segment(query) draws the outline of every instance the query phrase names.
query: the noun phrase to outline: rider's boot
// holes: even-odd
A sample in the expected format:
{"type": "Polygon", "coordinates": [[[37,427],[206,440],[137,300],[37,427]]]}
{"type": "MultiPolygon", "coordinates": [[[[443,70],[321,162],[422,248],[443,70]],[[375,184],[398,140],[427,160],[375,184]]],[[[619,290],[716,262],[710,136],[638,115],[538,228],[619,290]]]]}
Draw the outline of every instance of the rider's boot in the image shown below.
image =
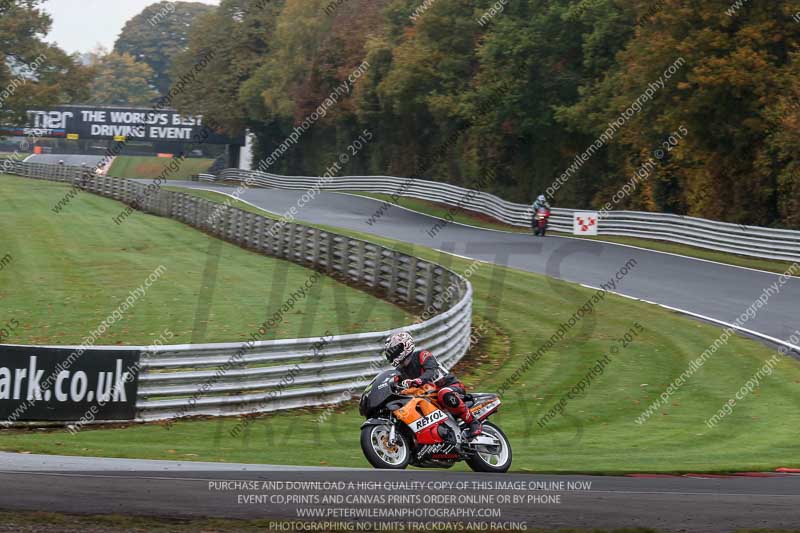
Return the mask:
{"type": "Polygon", "coordinates": [[[468,422],[469,428],[467,436],[469,440],[478,436],[482,433],[482,424],[478,419],[473,416],[470,422],[468,422]]]}

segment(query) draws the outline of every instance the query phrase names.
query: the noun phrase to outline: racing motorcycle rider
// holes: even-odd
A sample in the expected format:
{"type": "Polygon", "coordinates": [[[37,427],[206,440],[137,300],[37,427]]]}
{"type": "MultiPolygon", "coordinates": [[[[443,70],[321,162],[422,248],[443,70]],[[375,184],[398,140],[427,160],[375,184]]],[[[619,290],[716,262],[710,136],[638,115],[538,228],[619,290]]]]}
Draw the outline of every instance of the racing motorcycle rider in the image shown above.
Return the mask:
{"type": "Polygon", "coordinates": [[[386,340],[384,353],[389,362],[401,373],[396,379],[403,388],[418,387],[424,384],[431,384],[437,388],[437,396],[439,404],[449,412],[469,425],[468,438],[473,438],[481,434],[482,428],[480,421],[475,418],[464,403],[466,388],[453,374],[448,372],[440,365],[431,352],[423,350],[415,350],[415,342],[410,333],[403,331],[392,335],[386,340]]]}
{"type": "Polygon", "coordinates": [[[532,227],[535,231],[537,226],[536,215],[539,209],[544,209],[551,210],[551,207],[546,198],[543,194],[537,197],[532,206],[532,217],[531,221],[532,227]]]}
{"type": "Polygon", "coordinates": [[[544,208],[550,210],[551,208],[550,204],[547,201],[545,195],[539,195],[534,202],[532,206],[533,213],[536,213],[540,208],[544,208]]]}

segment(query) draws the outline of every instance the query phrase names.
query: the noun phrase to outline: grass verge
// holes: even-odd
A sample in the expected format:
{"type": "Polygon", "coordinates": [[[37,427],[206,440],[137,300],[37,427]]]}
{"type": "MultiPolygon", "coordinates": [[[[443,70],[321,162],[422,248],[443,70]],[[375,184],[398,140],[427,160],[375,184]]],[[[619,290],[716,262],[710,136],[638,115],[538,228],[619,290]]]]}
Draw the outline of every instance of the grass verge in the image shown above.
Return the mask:
{"type": "MultiPolygon", "coordinates": [[[[160,158],[149,156],[118,156],[114,161],[108,175],[113,177],[128,178],[155,179],[176,160],[167,158],[160,158]]],[[[177,170],[169,172],[167,179],[174,180],[187,180],[193,175],[207,171],[213,163],[214,159],[196,158],[188,158],[181,162],[177,170]]]]}
{"type": "Polygon", "coordinates": [[[485,214],[458,208],[437,202],[410,197],[399,197],[396,201],[392,200],[392,195],[380,193],[354,192],[348,192],[342,194],[350,194],[387,202],[405,208],[439,218],[451,217],[454,222],[490,229],[520,233],[531,233],[530,228],[511,225],[499,221],[485,214]]]}
{"type": "MultiPolygon", "coordinates": [[[[660,308],[608,294],[517,379],[504,395],[505,405],[494,419],[507,432],[514,450],[513,471],[599,474],[751,471],[798,466],[795,429],[800,420],[800,363],[782,356],[761,383],[712,429],[705,424],[776,352],[747,338],[733,336],[671,396],[669,403],[641,425],[635,419],[720,336],[719,329],[660,308]],[[538,422],[606,355],[610,361],[584,391],[567,400],[562,412],[543,425],[538,422]],[[632,336],[625,346],[619,340],[632,336]]],[[[272,414],[255,418],[240,438],[229,435],[236,419],[196,420],[175,423],[169,431],[159,425],[140,425],[83,431],[74,436],[60,431],[0,431],[0,449],[73,455],[308,465],[367,466],[358,445],[360,418],[353,404],[337,406],[323,424],[319,420],[322,408],[272,414]]],[[[470,279],[475,290],[474,315],[486,331],[479,353],[472,354],[459,372],[472,390],[495,391],[514,376],[528,355],[536,351],[594,295],[594,291],[539,275],[483,263],[470,279]]],[[[448,265],[461,273],[473,266],[471,261],[357,232],[337,230],[448,265]]],[[[223,200],[222,194],[198,192],[198,196],[223,200]]]]}
{"type": "MultiPolygon", "coordinates": [[[[595,237],[580,237],[584,238],[633,246],[728,264],[783,274],[790,266],[791,262],[750,257],[715,251],[682,244],[631,237],[602,235],[595,237]]],[[[449,214],[455,222],[490,229],[522,233],[530,233],[530,229],[503,223],[483,214],[472,211],[462,210],[455,211],[451,206],[434,202],[408,197],[400,197],[396,205],[422,213],[440,218],[444,218],[449,214]]],[[[384,201],[391,202],[391,196],[387,194],[358,192],[360,193],[348,193],[384,201]]]]}
{"type": "Polygon", "coordinates": [[[281,308],[292,292],[306,286],[311,296],[298,302],[281,323],[265,335],[263,340],[323,335],[326,331],[351,332],[383,330],[413,320],[410,314],[393,305],[294,263],[257,254],[208,236],[177,221],[136,212],[119,226],[111,221],[125,206],[118,202],[87,193],[79,195],[58,215],[50,210],[63,196],[68,187],[57,183],[6,176],[0,177],[0,259],[10,257],[0,269],[0,327],[4,333],[1,342],[24,344],[78,344],[160,265],[166,267],[165,273],[118,323],[107,332],[98,344],[150,344],[165,328],[175,333],[171,343],[244,341],[269,315],[281,308]],[[368,308],[371,313],[358,324],[336,311],[343,305],[368,308]]]}

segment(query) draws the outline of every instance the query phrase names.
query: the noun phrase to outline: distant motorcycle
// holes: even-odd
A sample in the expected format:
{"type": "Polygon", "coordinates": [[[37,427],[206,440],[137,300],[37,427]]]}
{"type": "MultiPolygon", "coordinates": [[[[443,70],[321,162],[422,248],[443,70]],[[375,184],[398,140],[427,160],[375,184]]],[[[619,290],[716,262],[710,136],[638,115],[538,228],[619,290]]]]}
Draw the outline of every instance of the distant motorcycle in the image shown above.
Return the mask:
{"type": "Polygon", "coordinates": [[[539,235],[544,236],[546,232],[550,215],[550,210],[546,208],[538,208],[534,216],[534,235],[539,236],[539,235]]]}
{"type": "Polygon", "coordinates": [[[468,394],[465,399],[466,404],[475,417],[484,422],[482,435],[467,440],[467,426],[438,405],[436,388],[430,385],[403,390],[396,382],[397,370],[391,369],[380,373],[366,388],[360,400],[359,411],[367,419],[361,426],[361,448],[368,461],[377,469],[405,469],[408,465],[431,468],[449,468],[462,459],[476,472],[504,473],[511,466],[512,454],[508,439],[499,427],[485,420],[499,409],[502,400],[495,394],[468,394]]]}

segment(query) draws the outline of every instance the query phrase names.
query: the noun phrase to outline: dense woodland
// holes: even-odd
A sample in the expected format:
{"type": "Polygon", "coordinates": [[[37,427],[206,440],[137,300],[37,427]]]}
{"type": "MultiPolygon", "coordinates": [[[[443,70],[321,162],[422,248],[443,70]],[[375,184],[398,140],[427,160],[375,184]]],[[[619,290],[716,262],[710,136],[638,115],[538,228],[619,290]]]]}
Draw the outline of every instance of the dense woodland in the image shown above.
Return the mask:
{"type": "Polygon", "coordinates": [[[497,4],[492,0],[437,0],[422,12],[420,0],[346,0],[340,3],[323,0],[287,0],[283,2],[225,0],[215,13],[202,17],[193,29],[189,52],[182,58],[183,68],[206,48],[221,51],[201,82],[190,87],[181,98],[182,108],[211,115],[232,129],[249,128],[257,133],[263,158],[366,58],[371,68],[349,97],[321,119],[273,169],[277,172],[319,174],[365,127],[374,131],[375,139],[346,172],[404,175],[423,169],[424,177],[467,185],[494,171],[494,192],[507,199],[525,202],[546,189],[630,106],[681,57],[685,64],[554,194],[556,205],[583,207],[604,205],[665,142],[668,148],[655,167],[616,208],[664,211],[753,224],[800,226],[800,175],[796,156],[800,141],[798,54],[800,23],[786,2],[747,2],[736,10],[728,0],[509,0],[487,23],[484,14],[497,4]],[[448,157],[433,157],[444,148],[448,157]],[[447,142],[457,132],[457,143],[447,142]]]}
{"type": "MultiPolygon", "coordinates": [[[[512,201],[528,201],[560,179],[564,183],[552,192],[554,204],[569,207],[600,207],[615,198],[613,208],[671,212],[747,224],[800,228],[800,48],[800,17],[788,2],[707,0],[223,0],[217,9],[182,7],[184,14],[170,14],[161,24],[174,24],[179,30],[158,33],[168,54],[153,61],[152,31],[128,29],[114,51],[151,64],[147,90],[166,91],[165,79],[176,80],[212,49],[214,58],[174,101],[180,111],[202,114],[232,133],[248,129],[256,134],[260,159],[270,154],[361,64],[368,62],[366,74],[269,169],[280,174],[321,174],[364,129],[372,130],[375,139],[345,168],[344,173],[413,175],[470,186],[488,182],[481,178],[492,174],[490,191],[512,201]],[[140,32],[152,36],[147,52],[137,39],[140,32]],[[625,184],[630,194],[617,194],[625,184]]],[[[170,2],[161,2],[139,21],[139,27],[170,2]]]]}

